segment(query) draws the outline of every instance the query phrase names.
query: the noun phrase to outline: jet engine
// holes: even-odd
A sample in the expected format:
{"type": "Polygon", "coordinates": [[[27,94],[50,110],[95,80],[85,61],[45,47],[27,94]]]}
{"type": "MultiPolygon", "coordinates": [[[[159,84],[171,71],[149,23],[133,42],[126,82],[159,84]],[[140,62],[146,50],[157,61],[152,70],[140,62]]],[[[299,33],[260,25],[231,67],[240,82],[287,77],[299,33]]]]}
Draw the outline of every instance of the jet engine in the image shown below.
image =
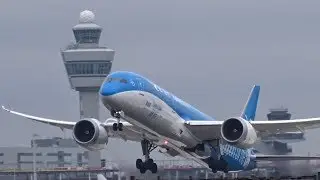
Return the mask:
{"type": "Polygon", "coordinates": [[[108,142],[108,135],[107,131],[101,124],[98,120],[91,118],[87,118],[81,120],[76,123],[73,129],[73,134],[72,132],[73,137],[78,144],[83,147],[89,150],[99,150],[104,149],[108,142]]]}
{"type": "Polygon", "coordinates": [[[225,121],[224,121],[221,127],[221,134],[224,140],[228,143],[244,149],[249,148],[253,146],[257,139],[257,134],[254,128],[250,123],[250,122],[245,120],[241,118],[231,118],[225,121]]]}

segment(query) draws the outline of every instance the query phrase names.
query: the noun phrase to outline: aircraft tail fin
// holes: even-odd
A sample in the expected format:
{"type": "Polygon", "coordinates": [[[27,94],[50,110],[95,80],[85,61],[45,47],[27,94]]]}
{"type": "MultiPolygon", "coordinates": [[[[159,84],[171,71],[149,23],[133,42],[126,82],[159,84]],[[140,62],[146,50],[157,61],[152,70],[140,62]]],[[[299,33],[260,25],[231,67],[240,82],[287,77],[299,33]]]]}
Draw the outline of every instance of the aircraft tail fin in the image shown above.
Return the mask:
{"type": "Polygon", "coordinates": [[[247,101],[241,114],[241,117],[246,120],[250,121],[254,121],[256,113],[257,106],[259,97],[260,90],[260,86],[256,85],[252,88],[252,89],[247,101]]]}

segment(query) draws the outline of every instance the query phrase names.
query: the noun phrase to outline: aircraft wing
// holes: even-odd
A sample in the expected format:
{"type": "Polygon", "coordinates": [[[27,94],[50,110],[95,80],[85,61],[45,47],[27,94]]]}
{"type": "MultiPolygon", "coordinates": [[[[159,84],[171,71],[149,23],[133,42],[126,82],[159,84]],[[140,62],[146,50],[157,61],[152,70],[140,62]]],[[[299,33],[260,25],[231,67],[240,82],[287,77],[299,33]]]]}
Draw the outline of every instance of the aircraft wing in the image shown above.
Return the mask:
{"type": "MultiPolygon", "coordinates": [[[[270,134],[286,132],[299,131],[303,131],[309,129],[320,128],[320,118],[309,118],[305,119],[282,120],[265,121],[261,121],[257,120],[249,122],[254,127],[257,132],[258,136],[262,137],[262,136],[270,134]]],[[[221,138],[220,131],[223,121],[204,121],[194,120],[190,120],[185,122],[187,128],[199,138],[202,140],[208,140],[217,139],[221,138]]]]}
{"type": "MultiPolygon", "coordinates": [[[[135,141],[139,141],[140,143],[142,136],[138,129],[134,126],[127,122],[122,122],[124,127],[122,132],[113,132],[112,127],[114,122],[112,121],[108,121],[104,123],[101,123],[102,126],[107,129],[109,137],[118,138],[125,140],[135,141]]],[[[72,130],[74,125],[76,124],[76,122],[59,120],[52,119],[40,117],[35,116],[11,110],[3,106],[2,105],[2,109],[12,114],[20,116],[29,119],[33,121],[39,122],[51,125],[63,129],[67,129],[72,130]]]]}
{"type": "MultiPolygon", "coordinates": [[[[123,131],[116,131],[116,132],[112,130],[113,123],[117,121],[110,120],[100,124],[108,131],[108,136],[112,138],[118,138],[127,141],[127,140],[132,141],[140,142],[143,138],[145,136],[147,136],[149,140],[156,139],[157,139],[154,134],[141,131],[141,128],[140,128],[129,123],[125,121],[122,121],[123,125],[123,131]]],[[[31,120],[34,121],[43,123],[58,127],[72,130],[74,125],[76,124],[76,122],[57,120],[47,118],[39,117],[14,111],[2,106],[2,109],[12,114],[20,116],[31,120]]],[[[195,160],[195,161],[203,166],[207,166],[207,164],[193,155],[181,149],[173,143],[169,143],[173,149],[175,149],[181,156],[186,158],[195,160]]]]}
{"type": "Polygon", "coordinates": [[[256,155],[256,160],[259,161],[282,161],[299,160],[316,160],[320,159],[320,156],[307,156],[291,155],[256,155]]]}
{"type": "Polygon", "coordinates": [[[281,132],[303,131],[305,130],[319,128],[320,126],[320,118],[309,118],[305,119],[298,119],[286,120],[266,121],[254,121],[250,122],[253,126],[258,132],[263,133],[271,134],[281,132]]]}
{"type": "Polygon", "coordinates": [[[8,112],[12,114],[13,114],[24,117],[31,120],[43,123],[52,125],[58,127],[68,129],[72,129],[76,122],[66,121],[57,120],[46,118],[38,117],[22,113],[5,108],[7,107],[2,106],[2,110],[3,109],[8,112]]]}

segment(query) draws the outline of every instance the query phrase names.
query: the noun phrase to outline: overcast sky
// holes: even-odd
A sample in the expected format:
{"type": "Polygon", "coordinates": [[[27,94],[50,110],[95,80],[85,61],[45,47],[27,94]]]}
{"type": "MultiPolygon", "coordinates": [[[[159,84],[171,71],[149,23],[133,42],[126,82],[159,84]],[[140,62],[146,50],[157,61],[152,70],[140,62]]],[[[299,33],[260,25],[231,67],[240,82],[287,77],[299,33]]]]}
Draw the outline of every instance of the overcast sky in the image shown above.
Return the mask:
{"type": "MultiPolygon", "coordinates": [[[[36,115],[58,119],[75,121],[79,120],[78,94],[70,89],[59,51],[74,39],[71,28],[78,23],[79,13],[87,8],[96,14],[96,23],[104,28],[100,43],[114,49],[116,53],[112,71],[121,70],[134,71],[147,77],[184,100],[217,119],[225,119],[231,116],[239,115],[253,84],[261,84],[261,94],[256,119],[265,119],[269,108],[283,106],[288,107],[294,118],[320,116],[320,83],[318,74],[320,65],[319,37],[320,27],[320,0],[303,1],[299,0],[265,1],[220,1],[204,0],[200,1],[182,0],[149,1],[145,0],[125,1],[30,1],[26,2],[9,0],[2,0],[0,7],[1,24],[0,29],[0,49],[1,54],[0,79],[1,88],[0,103],[8,105],[16,110],[36,115]]],[[[11,115],[1,111],[0,146],[28,145],[33,132],[45,137],[62,136],[61,131],[57,128],[31,122],[22,118],[11,115]]],[[[107,152],[113,157],[133,160],[141,155],[140,146],[131,143],[126,144],[119,141],[111,141],[107,152]],[[118,150],[131,147],[133,156],[128,154],[126,150],[118,150]]],[[[308,141],[294,146],[297,153],[304,154],[308,152],[316,153],[319,148],[317,137],[320,130],[315,130],[307,135],[308,141]],[[313,149],[305,148],[311,145],[315,146],[313,149]]],[[[101,118],[107,118],[109,113],[101,106],[101,118]]]]}

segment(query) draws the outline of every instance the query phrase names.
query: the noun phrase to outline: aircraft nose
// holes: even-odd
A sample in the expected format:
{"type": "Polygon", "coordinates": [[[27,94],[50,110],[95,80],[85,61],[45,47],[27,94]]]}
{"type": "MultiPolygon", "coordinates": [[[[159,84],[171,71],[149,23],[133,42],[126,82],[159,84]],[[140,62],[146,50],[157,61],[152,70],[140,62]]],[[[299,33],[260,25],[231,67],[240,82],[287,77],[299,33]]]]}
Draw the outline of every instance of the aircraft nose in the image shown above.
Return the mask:
{"type": "Polygon", "coordinates": [[[111,109],[121,109],[121,97],[119,100],[119,97],[115,95],[117,95],[117,93],[121,92],[121,85],[120,85],[117,83],[112,83],[104,82],[100,88],[100,93],[102,102],[106,108],[110,110],[111,109]]]}
{"type": "Polygon", "coordinates": [[[101,95],[107,97],[105,96],[110,96],[117,93],[119,90],[119,86],[117,86],[117,85],[113,83],[109,83],[105,82],[106,83],[103,83],[100,89],[100,93],[101,95]]]}

